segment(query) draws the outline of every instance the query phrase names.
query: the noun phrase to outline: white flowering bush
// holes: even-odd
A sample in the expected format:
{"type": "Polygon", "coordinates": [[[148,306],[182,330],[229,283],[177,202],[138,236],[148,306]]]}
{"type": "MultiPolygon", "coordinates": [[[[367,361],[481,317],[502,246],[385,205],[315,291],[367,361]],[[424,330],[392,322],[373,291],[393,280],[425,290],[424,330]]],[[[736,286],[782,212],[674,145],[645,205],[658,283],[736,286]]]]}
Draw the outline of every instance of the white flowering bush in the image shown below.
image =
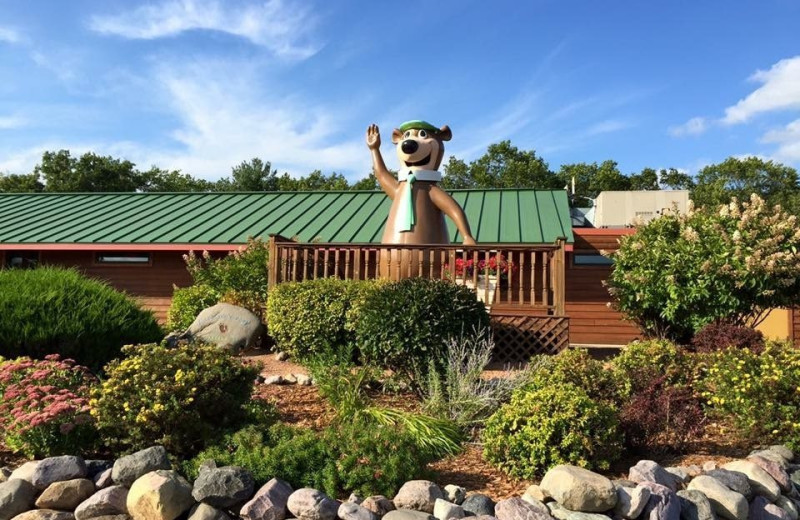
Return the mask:
{"type": "Polygon", "coordinates": [[[778,206],[769,206],[754,194],[748,202],[734,201],[718,208],[690,209],[685,215],[668,213],[638,228],[635,234],[621,238],[619,250],[611,254],[615,266],[607,285],[614,300],[613,305],[641,328],[644,334],[685,343],[703,326],[713,321],[723,320],[742,325],[755,325],[765,318],[770,308],[800,305],[800,231],[797,227],[796,217],[785,212],[778,206]]]}

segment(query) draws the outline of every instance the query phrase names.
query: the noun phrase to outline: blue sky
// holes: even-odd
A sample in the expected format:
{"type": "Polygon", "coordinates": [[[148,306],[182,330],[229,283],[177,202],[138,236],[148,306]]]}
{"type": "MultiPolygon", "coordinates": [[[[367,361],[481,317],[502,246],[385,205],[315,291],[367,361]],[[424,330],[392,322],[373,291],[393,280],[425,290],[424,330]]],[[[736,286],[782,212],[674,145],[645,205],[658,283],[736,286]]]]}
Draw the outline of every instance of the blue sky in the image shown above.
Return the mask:
{"type": "Polygon", "coordinates": [[[144,169],[153,164],[212,179],[229,174],[231,166],[255,156],[271,161],[277,169],[299,175],[317,168],[359,179],[371,169],[363,132],[370,123],[378,122],[384,136],[383,152],[390,167],[397,167],[389,137],[392,128],[409,119],[424,119],[454,130],[447,152],[468,160],[480,156],[489,144],[508,138],[519,148],[536,150],[555,169],[564,163],[615,159],[626,174],[646,167],[677,167],[690,172],[730,156],[757,155],[800,167],[800,2],[787,0],[735,1],[415,1],[316,1],[159,0],[29,1],[0,0],[0,172],[26,173],[40,160],[42,150],[68,148],[77,154],[88,151],[128,158],[144,169]]]}

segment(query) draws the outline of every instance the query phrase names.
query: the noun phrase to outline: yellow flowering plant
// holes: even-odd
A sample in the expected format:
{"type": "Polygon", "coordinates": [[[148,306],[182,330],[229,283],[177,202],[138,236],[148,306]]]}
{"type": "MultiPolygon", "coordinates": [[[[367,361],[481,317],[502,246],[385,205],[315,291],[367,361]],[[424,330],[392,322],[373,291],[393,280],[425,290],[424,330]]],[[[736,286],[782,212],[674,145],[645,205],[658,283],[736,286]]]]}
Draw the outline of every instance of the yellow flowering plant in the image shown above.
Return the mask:
{"type": "Polygon", "coordinates": [[[226,352],[213,347],[194,344],[183,344],[173,349],[154,344],[123,347],[125,358],[111,362],[106,368],[107,378],[94,391],[90,405],[100,431],[109,444],[116,448],[139,449],[159,443],[175,454],[191,454],[224,433],[225,429],[236,425],[247,414],[246,405],[250,398],[258,367],[246,365],[226,352]]]}

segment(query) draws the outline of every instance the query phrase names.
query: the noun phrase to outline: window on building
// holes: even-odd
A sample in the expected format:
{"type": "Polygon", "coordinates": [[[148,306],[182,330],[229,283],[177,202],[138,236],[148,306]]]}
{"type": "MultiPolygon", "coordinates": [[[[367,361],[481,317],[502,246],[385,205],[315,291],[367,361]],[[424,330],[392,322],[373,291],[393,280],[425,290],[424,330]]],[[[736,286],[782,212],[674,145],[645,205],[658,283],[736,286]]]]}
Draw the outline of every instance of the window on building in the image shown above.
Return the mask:
{"type": "Polygon", "coordinates": [[[609,266],[613,265],[613,260],[598,253],[575,253],[573,256],[573,264],[576,266],[609,266]]]}
{"type": "Polygon", "coordinates": [[[96,254],[95,261],[99,264],[124,265],[149,265],[151,262],[151,258],[150,253],[130,253],[108,252],[101,252],[96,254]]]}
{"type": "Polygon", "coordinates": [[[5,254],[5,268],[11,268],[30,269],[34,268],[38,265],[40,260],[38,251],[7,251],[5,254]]]}

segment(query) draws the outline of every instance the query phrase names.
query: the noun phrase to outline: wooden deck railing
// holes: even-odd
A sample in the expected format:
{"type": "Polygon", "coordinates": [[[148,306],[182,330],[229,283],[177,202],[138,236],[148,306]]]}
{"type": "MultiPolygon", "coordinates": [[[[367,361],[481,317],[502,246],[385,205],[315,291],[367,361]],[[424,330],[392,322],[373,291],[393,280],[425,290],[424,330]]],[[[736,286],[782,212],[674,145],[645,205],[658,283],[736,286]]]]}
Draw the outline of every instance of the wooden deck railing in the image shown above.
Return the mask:
{"type": "Polygon", "coordinates": [[[395,280],[411,277],[446,279],[475,288],[489,307],[516,309],[525,314],[564,315],[564,241],[551,245],[527,245],[483,244],[468,246],[458,244],[442,245],[409,245],[306,243],[295,242],[279,236],[271,236],[270,241],[270,284],[330,277],[357,280],[384,278],[395,280]],[[495,294],[489,298],[493,284],[495,294]]]}

